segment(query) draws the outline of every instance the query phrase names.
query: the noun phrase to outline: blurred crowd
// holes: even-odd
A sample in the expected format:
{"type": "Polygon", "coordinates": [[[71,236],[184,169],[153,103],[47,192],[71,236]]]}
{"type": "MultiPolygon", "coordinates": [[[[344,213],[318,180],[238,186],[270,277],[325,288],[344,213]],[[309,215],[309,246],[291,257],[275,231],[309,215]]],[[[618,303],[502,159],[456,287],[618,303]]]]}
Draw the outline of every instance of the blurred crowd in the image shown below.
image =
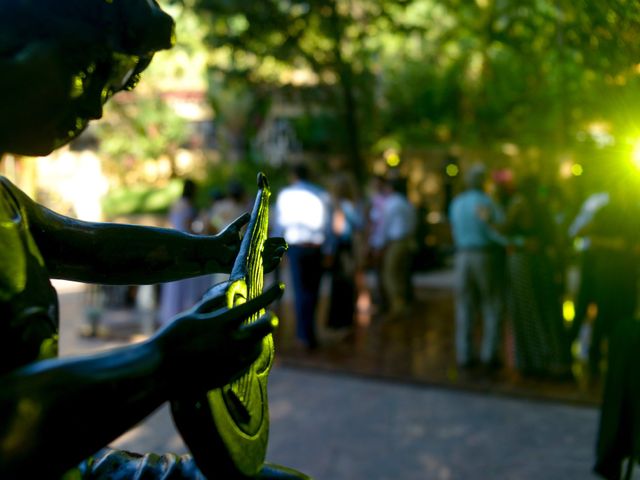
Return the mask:
{"type": "Polygon", "coordinates": [[[384,314],[391,318],[397,318],[407,314],[412,295],[411,274],[412,256],[415,250],[416,210],[406,197],[406,182],[399,178],[374,178],[368,192],[359,192],[354,178],[345,172],[335,173],[329,177],[326,188],[312,181],[313,177],[307,166],[298,164],[291,169],[288,186],[278,193],[274,211],[273,234],[284,237],[289,246],[287,258],[293,284],[297,337],[303,347],[312,350],[318,347],[317,309],[321,278],[324,271],[330,275],[329,304],[326,327],[338,336],[346,334],[353,328],[358,308],[370,308],[372,296],[378,314],[384,314]],[[371,296],[364,275],[370,269],[374,270],[376,288],[371,296]]]}
{"type": "Polygon", "coordinates": [[[466,189],[452,200],[449,214],[455,248],[456,359],[462,369],[498,370],[507,359],[525,376],[567,378],[574,374],[575,360],[584,360],[588,380],[597,380],[606,368],[605,354],[609,338],[620,323],[635,318],[638,301],[638,257],[640,253],[640,204],[634,178],[620,176],[603,169],[592,180],[582,202],[575,206],[558,189],[544,184],[537,175],[523,175],[518,179],[512,173],[499,172],[490,177],[483,165],[473,165],[464,175],[466,189]],[[476,317],[483,319],[480,340],[473,336],[476,317]]]}
{"type": "MultiPolygon", "coordinates": [[[[527,376],[566,379],[574,376],[577,363],[596,381],[606,369],[607,342],[619,322],[634,318],[638,303],[638,275],[640,203],[635,192],[635,179],[617,177],[604,170],[595,172],[578,201],[556,184],[545,183],[538,175],[516,175],[510,170],[489,170],[482,164],[471,165],[460,173],[463,185],[448,198],[444,217],[450,227],[453,257],[456,362],[462,370],[494,372],[507,365],[527,376]]],[[[362,317],[392,321],[410,317],[414,293],[412,278],[420,246],[422,211],[408,200],[406,178],[394,173],[373,177],[363,188],[349,172],[338,171],[322,177],[305,165],[291,166],[287,185],[274,191],[270,227],[272,236],[283,236],[290,246],[277,275],[288,275],[293,298],[296,338],[301,349],[314,350],[324,342],[347,337],[362,317]],[[323,318],[318,318],[322,278],[328,281],[327,309],[323,318]]],[[[186,179],[182,197],[173,206],[167,218],[172,228],[197,234],[215,234],[252,207],[253,198],[237,178],[224,187],[207,192],[207,206],[196,206],[197,185],[186,179]]],[[[189,279],[162,285],[157,293],[158,324],[166,324],[172,317],[194,303],[211,284],[225,280],[223,275],[189,279]]]]}

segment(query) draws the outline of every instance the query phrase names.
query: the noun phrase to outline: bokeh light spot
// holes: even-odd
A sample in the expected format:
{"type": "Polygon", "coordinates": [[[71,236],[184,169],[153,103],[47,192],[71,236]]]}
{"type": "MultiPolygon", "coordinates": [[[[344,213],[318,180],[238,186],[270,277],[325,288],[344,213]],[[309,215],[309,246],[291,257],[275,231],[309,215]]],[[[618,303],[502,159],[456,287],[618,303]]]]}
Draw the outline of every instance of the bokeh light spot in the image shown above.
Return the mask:
{"type": "Polygon", "coordinates": [[[573,301],[567,300],[563,302],[562,310],[563,312],[563,317],[566,322],[573,322],[573,321],[575,317],[575,307],[573,301]]]}
{"type": "Polygon", "coordinates": [[[583,167],[582,165],[576,163],[571,166],[571,174],[574,176],[581,176],[583,173],[584,172],[583,167]]]}
{"type": "Polygon", "coordinates": [[[393,152],[386,155],[386,160],[387,164],[391,167],[395,167],[399,165],[400,163],[400,156],[395,152],[393,152]]]}
{"type": "Polygon", "coordinates": [[[459,173],[459,168],[457,165],[453,164],[448,164],[445,169],[447,175],[451,177],[456,177],[459,173]]]}
{"type": "Polygon", "coordinates": [[[632,163],[636,168],[640,170],[640,139],[639,139],[635,141],[632,151],[631,158],[632,163]]]}

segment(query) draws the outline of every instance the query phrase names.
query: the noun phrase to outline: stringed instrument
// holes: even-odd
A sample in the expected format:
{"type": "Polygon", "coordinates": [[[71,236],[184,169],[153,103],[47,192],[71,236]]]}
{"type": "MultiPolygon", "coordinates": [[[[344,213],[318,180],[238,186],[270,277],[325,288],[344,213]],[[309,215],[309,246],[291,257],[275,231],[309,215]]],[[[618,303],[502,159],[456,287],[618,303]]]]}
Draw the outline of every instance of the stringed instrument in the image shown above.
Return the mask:
{"type": "MultiPolygon", "coordinates": [[[[228,479],[252,477],[258,473],[265,460],[269,429],[269,416],[267,394],[267,378],[274,360],[274,347],[272,335],[268,334],[263,340],[262,353],[245,374],[234,382],[190,401],[172,401],[172,414],[176,425],[202,473],[211,479],[218,478],[228,479]]],[[[258,176],[258,191],[247,228],[241,242],[240,249],[230,275],[226,295],[229,308],[244,303],[262,293],[264,281],[263,251],[268,232],[270,190],[266,176],[260,172],[258,176]]],[[[248,323],[255,321],[264,314],[264,309],[248,319],[248,323]]]]}

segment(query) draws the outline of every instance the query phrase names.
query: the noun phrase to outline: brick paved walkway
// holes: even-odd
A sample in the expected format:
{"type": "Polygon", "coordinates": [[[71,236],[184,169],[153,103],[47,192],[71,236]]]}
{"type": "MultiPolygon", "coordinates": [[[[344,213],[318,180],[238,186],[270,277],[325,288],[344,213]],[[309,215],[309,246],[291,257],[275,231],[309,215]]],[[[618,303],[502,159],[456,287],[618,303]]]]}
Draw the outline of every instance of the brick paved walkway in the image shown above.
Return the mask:
{"type": "MultiPolygon", "coordinates": [[[[377,381],[341,374],[332,374],[286,366],[279,359],[270,378],[270,404],[272,425],[268,457],[271,461],[299,468],[319,480],[537,480],[590,480],[596,478],[590,473],[598,418],[597,408],[538,402],[418,385],[377,381]]],[[[114,445],[138,451],[184,452],[185,448],[170,419],[165,406],[137,428],[117,440],[114,445]]],[[[93,351],[118,345],[123,341],[84,338],[77,335],[83,312],[82,294],[73,288],[61,288],[62,320],[61,343],[63,354],[93,351]]]]}

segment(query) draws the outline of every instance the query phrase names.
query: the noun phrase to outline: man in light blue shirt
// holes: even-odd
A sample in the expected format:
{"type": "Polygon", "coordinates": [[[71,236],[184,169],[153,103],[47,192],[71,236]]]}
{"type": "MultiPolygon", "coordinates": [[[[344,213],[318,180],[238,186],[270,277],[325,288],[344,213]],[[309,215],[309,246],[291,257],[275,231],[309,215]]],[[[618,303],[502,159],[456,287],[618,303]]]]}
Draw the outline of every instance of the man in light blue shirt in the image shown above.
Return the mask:
{"type": "Polygon", "coordinates": [[[456,253],[455,258],[455,307],[456,329],[456,359],[459,366],[465,368],[473,366],[477,361],[472,340],[473,323],[476,315],[481,314],[483,321],[483,331],[479,359],[484,366],[494,369],[499,363],[500,326],[502,307],[503,261],[503,246],[506,242],[493,226],[504,222],[504,215],[501,209],[484,191],[486,171],[482,165],[474,165],[467,173],[465,179],[467,190],[455,197],[450,207],[449,216],[456,253]]]}

